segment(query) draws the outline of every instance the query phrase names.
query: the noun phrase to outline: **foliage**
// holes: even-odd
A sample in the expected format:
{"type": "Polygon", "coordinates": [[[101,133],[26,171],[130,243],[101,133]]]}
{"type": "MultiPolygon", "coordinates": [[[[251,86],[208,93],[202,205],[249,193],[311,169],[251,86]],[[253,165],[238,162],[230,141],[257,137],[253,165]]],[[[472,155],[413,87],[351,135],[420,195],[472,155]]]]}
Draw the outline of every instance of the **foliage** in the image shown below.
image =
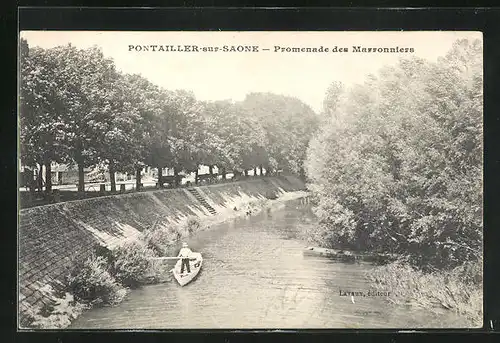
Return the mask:
{"type": "Polygon", "coordinates": [[[169,141],[169,149],[167,155],[169,161],[168,165],[179,171],[191,171],[197,169],[196,158],[199,152],[200,141],[197,134],[200,130],[201,124],[200,114],[201,110],[201,105],[197,102],[193,93],[189,91],[177,90],[170,95],[169,101],[172,111],[167,119],[166,133],[169,141]]]}
{"type": "Polygon", "coordinates": [[[216,165],[230,169],[234,169],[240,164],[242,156],[242,150],[245,149],[244,134],[240,136],[241,120],[236,113],[236,106],[232,103],[228,101],[217,101],[215,102],[205,102],[203,105],[203,115],[205,132],[202,162],[207,165],[216,165]]]}
{"type": "Polygon", "coordinates": [[[113,81],[117,78],[113,61],[105,58],[100,50],[95,47],[84,50],[80,50],[68,45],[45,50],[56,64],[57,71],[55,81],[57,85],[56,90],[61,100],[59,109],[65,134],[64,138],[71,155],[78,162],[81,157],[85,157],[85,162],[79,161],[89,166],[96,161],[96,154],[99,148],[100,138],[104,137],[108,129],[107,120],[110,116],[110,111],[114,103],[113,95],[113,81]]]}
{"type": "Polygon", "coordinates": [[[269,157],[265,164],[266,167],[273,170],[282,169],[298,173],[302,171],[308,143],[318,124],[318,118],[311,108],[296,98],[268,93],[250,93],[241,104],[247,113],[251,113],[254,118],[259,122],[264,134],[264,139],[266,152],[269,157]]]}
{"type": "Polygon", "coordinates": [[[29,48],[25,40],[21,40],[21,51],[20,58],[21,64],[20,87],[20,111],[19,122],[20,156],[23,165],[35,167],[37,163],[41,165],[49,161],[63,161],[65,156],[65,150],[62,143],[64,135],[61,113],[57,111],[61,101],[57,91],[57,82],[55,76],[57,71],[56,64],[47,51],[39,48],[29,48]]]}
{"type": "Polygon", "coordinates": [[[127,100],[134,109],[139,117],[138,122],[133,128],[134,132],[131,136],[134,141],[133,146],[134,167],[139,168],[148,165],[152,166],[165,165],[166,161],[160,162],[161,153],[165,148],[165,142],[162,141],[161,131],[158,119],[161,115],[163,110],[163,94],[161,89],[146,79],[139,75],[124,74],[123,76],[125,85],[127,92],[127,100]]]}
{"type": "Polygon", "coordinates": [[[136,287],[147,282],[157,274],[153,262],[151,258],[156,256],[155,252],[149,248],[144,242],[138,241],[130,241],[116,248],[112,251],[113,257],[113,261],[110,269],[113,276],[123,285],[130,287],[136,287]]]}
{"type": "Polygon", "coordinates": [[[126,172],[130,172],[134,171],[136,165],[141,159],[142,148],[141,140],[143,137],[142,126],[143,128],[142,118],[136,105],[130,102],[127,95],[131,93],[129,82],[128,84],[124,76],[116,75],[112,87],[112,91],[110,95],[110,107],[106,114],[107,118],[103,137],[100,141],[99,154],[99,159],[108,165],[111,173],[111,177],[114,178],[112,171],[118,170],[126,172]]]}
{"type": "Polygon", "coordinates": [[[169,250],[169,248],[173,243],[181,238],[181,235],[178,230],[171,226],[166,227],[161,225],[156,225],[149,229],[144,232],[144,241],[147,246],[159,255],[163,256],[167,254],[169,250]]]}
{"type": "Polygon", "coordinates": [[[388,299],[395,304],[407,304],[431,310],[442,309],[450,310],[468,319],[471,325],[482,326],[483,317],[482,280],[482,260],[476,260],[454,268],[450,271],[436,271],[429,273],[424,273],[411,267],[406,262],[395,262],[385,266],[375,268],[368,275],[374,288],[384,291],[390,290],[392,296],[388,299]]]}
{"type": "Polygon", "coordinates": [[[141,76],[121,73],[116,68],[113,60],[106,58],[98,47],[79,49],[69,44],[48,49],[30,48],[24,39],[20,47],[21,64],[20,103],[20,116],[19,121],[22,165],[33,166],[56,162],[77,164],[79,173],[79,190],[84,191],[84,167],[104,166],[110,173],[112,191],[115,187],[114,172],[136,173],[141,167],[174,168],[174,174],[195,172],[202,164],[218,168],[220,173],[233,172],[240,173],[253,168],[263,167],[270,171],[280,169],[302,173],[307,143],[318,124],[318,117],[308,106],[295,98],[268,93],[249,94],[243,102],[219,101],[208,102],[198,101],[191,91],[162,89],[141,76]]]}
{"type": "Polygon", "coordinates": [[[39,329],[60,329],[69,326],[72,320],[76,319],[84,310],[88,308],[86,305],[75,301],[74,297],[69,293],[65,293],[65,295],[57,300],[54,305],[46,305],[41,311],[35,312],[32,308],[27,313],[23,314],[29,318],[29,327],[39,329]]]}
{"type": "Polygon", "coordinates": [[[339,82],[332,82],[328,88],[326,92],[325,97],[323,103],[323,111],[326,118],[330,118],[338,113],[337,111],[337,107],[341,99],[344,94],[345,88],[343,84],[339,82]]]}
{"type": "Polygon", "coordinates": [[[78,263],[71,271],[67,277],[66,282],[70,291],[74,296],[76,300],[90,305],[99,304],[114,304],[120,302],[126,294],[125,290],[115,279],[108,270],[108,265],[107,260],[103,257],[94,254],[82,262],[78,263]]]}
{"type": "MultiPolygon", "coordinates": [[[[309,143],[307,161],[307,173],[318,201],[317,211],[321,226],[330,244],[344,246],[354,249],[367,249],[409,254],[411,264],[422,268],[453,267],[465,261],[476,259],[482,253],[482,67],[480,42],[456,41],[451,51],[436,63],[415,58],[403,59],[396,65],[382,68],[377,76],[371,75],[364,84],[353,87],[335,101],[327,122],[309,143]]],[[[327,99],[326,105],[333,103],[327,99]]]]}

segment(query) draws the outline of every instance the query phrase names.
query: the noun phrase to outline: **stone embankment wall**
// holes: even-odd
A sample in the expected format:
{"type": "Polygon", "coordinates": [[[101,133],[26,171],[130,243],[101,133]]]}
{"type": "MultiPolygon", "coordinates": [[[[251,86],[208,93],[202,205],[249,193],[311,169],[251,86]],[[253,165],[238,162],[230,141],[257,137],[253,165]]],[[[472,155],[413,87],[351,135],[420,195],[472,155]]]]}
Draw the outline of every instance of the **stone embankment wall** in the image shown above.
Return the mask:
{"type": "Polygon", "coordinates": [[[305,190],[303,182],[292,176],[280,176],[189,188],[161,190],[110,196],[55,204],[20,210],[19,219],[19,261],[18,265],[19,287],[19,308],[21,325],[26,314],[35,313],[40,309],[55,302],[63,288],[62,281],[74,262],[75,257],[84,258],[91,254],[96,243],[111,248],[137,236],[143,231],[160,222],[164,225],[177,224],[190,217],[195,216],[201,219],[221,215],[237,206],[264,198],[270,191],[286,197],[287,193],[305,190]]]}

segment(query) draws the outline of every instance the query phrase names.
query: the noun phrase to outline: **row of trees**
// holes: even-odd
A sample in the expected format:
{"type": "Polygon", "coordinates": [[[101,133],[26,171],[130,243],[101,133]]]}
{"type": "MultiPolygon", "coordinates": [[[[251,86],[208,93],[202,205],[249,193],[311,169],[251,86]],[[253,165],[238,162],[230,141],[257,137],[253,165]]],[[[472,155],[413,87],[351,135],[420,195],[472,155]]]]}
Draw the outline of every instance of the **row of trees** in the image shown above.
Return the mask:
{"type": "Polygon", "coordinates": [[[46,190],[51,191],[51,162],[77,164],[79,173],[78,191],[84,191],[84,168],[102,164],[107,166],[111,176],[111,188],[115,191],[114,171],[135,173],[139,185],[143,166],[158,168],[159,180],[163,167],[173,168],[175,176],[182,172],[197,172],[199,165],[217,166],[223,175],[228,171],[243,172],[249,169],[260,167],[270,172],[281,169],[303,174],[303,162],[309,139],[317,124],[316,114],[306,105],[294,98],[267,93],[251,93],[242,102],[222,101],[207,102],[197,100],[192,92],[181,90],[171,91],[157,86],[141,76],[125,74],[117,70],[113,60],[106,58],[99,48],[79,49],[70,45],[46,49],[29,47],[27,41],[22,40],[20,48],[21,66],[20,93],[20,159],[24,166],[46,166],[46,190]]]}
{"type": "Polygon", "coordinates": [[[382,68],[378,74],[368,77],[365,83],[348,90],[339,83],[331,84],[324,102],[325,122],[310,143],[307,161],[307,173],[318,200],[317,213],[321,221],[323,238],[331,244],[360,249],[409,254],[412,265],[428,268],[451,267],[482,256],[482,106],[483,102],[482,45],[480,41],[458,40],[448,54],[434,63],[417,58],[402,59],[397,65],[382,68]]]}

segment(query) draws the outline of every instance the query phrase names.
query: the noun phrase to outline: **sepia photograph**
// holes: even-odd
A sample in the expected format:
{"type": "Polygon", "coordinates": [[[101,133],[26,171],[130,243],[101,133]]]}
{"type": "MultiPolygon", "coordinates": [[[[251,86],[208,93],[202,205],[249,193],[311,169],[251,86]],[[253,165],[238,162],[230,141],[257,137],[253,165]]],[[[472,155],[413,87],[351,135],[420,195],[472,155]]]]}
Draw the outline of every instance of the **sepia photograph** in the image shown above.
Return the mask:
{"type": "Polygon", "coordinates": [[[42,31],[20,31],[18,61],[18,262],[18,330],[299,329],[393,329],[478,328],[483,327],[483,37],[478,31],[42,31]]]}

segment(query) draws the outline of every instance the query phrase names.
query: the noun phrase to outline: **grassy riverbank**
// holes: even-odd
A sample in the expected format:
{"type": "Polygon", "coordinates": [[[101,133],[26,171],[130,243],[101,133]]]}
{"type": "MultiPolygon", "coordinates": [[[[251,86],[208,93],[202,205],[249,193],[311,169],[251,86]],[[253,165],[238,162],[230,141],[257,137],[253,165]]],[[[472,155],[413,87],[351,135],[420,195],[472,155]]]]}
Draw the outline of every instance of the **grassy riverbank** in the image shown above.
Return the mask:
{"type": "MultiPolygon", "coordinates": [[[[483,318],[483,264],[482,259],[475,261],[467,262],[452,269],[436,269],[424,272],[415,268],[402,256],[395,261],[387,264],[375,266],[367,275],[371,288],[392,293],[386,300],[394,304],[417,307],[436,313],[447,311],[455,312],[458,316],[464,318],[464,325],[471,327],[481,327],[483,318]]],[[[301,235],[312,245],[336,249],[340,248],[331,241],[327,231],[322,230],[316,226],[306,225],[301,235]]],[[[434,325],[430,322],[429,327],[434,325]]]]}
{"type": "MultiPolygon", "coordinates": [[[[75,258],[64,281],[63,290],[58,296],[58,301],[45,304],[40,312],[29,314],[29,327],[35,329],[60,329],[66,327],[84,311],[96,306],[112,306],[121,302],[126,296],[129,291],[144,285],[171,281],[168,264],[155,262],[151,257],[164,256],[175,253],[179,242],[200,231],[209,229],[214,225],[243,216],[256,214],[264,210],[270,211],[282,207],[286,201],[292,200],[306,196],[306,192],[299,191],[280,194],[276,199],[256,198],[247,198],[235,199],[227,209],[215,215],[201,219],[195,216],[186,217],[175,224],[158,222],[134,238],[112,248],[96,245],[91,256],[84,259],[75,258]]],[[[275,198],[274,194],[268,197],[275,198]]]]}
{"type": "Polygon", "coordinates": [[[469,262],[448,271],[436,271],[424,273],[411,267],[407,264],[400,261],[376,268],[367,275],[375,289],[392,292],[386,300],[399,305],[409,305],[426,309],[433,312],[439,312],[445,310],[454,312],[461,317],[465,318],[471,327],[481,327],[483,318],[483,287],[482,260],[469,262]]]}

